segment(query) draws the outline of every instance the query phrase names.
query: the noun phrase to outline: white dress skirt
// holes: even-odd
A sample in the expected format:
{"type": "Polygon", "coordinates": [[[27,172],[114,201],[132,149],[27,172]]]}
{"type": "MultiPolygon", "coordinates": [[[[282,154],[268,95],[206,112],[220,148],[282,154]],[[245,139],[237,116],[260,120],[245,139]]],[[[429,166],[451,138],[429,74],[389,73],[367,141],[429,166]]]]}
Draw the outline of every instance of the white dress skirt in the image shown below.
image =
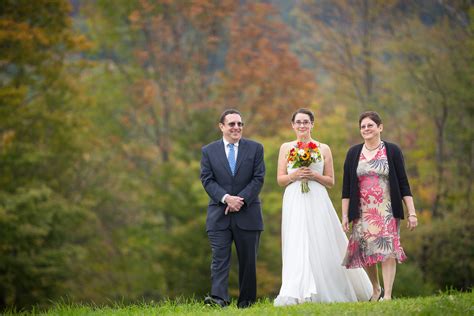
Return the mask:
{"type": "MultiPolygon", "coordinates": [[[[301,193],[301,182],[297,181],[288,185],[284,193],[282,209],[282,285],[278,296],[274,301],[275,306],[292,305],[307,302],[344,302],[367,301],[372,296],[372,286],[366,273],[362,268],[352,269],[347,269],[341,265],[347,248],[348,240],[342,229],[341,224],[325,187],[316,181],[309,181],[310,192],[306,193],[301,193]]],[[[309,167],[322,174],[324,167],[324,162],[322,158],[309,167]]],[[[288,169],[289,174],[297,169],[288,169]]]]}

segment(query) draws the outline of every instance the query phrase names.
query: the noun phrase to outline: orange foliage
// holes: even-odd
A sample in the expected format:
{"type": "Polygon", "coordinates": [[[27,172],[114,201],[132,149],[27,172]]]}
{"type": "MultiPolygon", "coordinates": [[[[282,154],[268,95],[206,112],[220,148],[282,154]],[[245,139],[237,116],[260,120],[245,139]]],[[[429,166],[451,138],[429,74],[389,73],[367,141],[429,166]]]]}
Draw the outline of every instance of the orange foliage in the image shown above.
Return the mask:
{"type": "Polygon", "coordinates": [[[289,48],[290,34],[287,26],[280,21],[275,10],[270,4],[259,3],[245,5],[233,16],[230,33],[230,44],[226,68],[222,75],[222,84],[220,88],[223,104],[228,104],[241,110],[249,123],[249,129],[262,134],[270,134],[282,128],[279,124],[264,124],[272,122],[288,121],[291,113],[299,107],[308,107],[314,97],[316,86],[310,72],[302,69],[297,58],[289,48]]]}
{"type": "Polygon", "coordinates": [[[208,68],[209,59],[216,51],[222,40],[222,28],[239,2],[232,0],[215,1],[207,0],[179,1],[171,1],[161,0],[157,1],[141,0],[136,8],[128,15],[132,30],[137,32],[137,44],[134,48],[134,55],[138,64],[142,69],[142,76],[135,80],[131,89],[136,105],[129,115],[139,130],[144,130],[140,126],[153,125],[153,133],[147,133],[146,137],[161,150],[161,158],[166,161],[172,146],[172,134],[178,131],[190,119],[191,113],[200,109],[213,106],[210,96],[211,82],[210,78],[213,74],[208,68]]]}

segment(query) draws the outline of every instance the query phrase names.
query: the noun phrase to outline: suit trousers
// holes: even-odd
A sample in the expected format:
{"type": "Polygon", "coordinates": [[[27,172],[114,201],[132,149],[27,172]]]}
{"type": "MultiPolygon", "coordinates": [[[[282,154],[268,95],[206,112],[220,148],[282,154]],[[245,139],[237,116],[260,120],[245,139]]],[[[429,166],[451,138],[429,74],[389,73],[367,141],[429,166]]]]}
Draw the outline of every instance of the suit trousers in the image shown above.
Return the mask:
{"type": "Polygon", "coordinates": [[[212,284],[211,291],[211,295],[222,299],[228,302],[230,301],[228,290],[228,282],[230,267],[232,242],[235,243],[239,266],[239,287],[240,293],[238,303],[252,303],[256,301],[256,261],[260,235],[261,231],[240,229],[236,224],[232,214],[228,214],[231,216],[230,225],[226,230],[208,231],[208,236],[212,251],[211,274],[211,280],[212,284]]]}

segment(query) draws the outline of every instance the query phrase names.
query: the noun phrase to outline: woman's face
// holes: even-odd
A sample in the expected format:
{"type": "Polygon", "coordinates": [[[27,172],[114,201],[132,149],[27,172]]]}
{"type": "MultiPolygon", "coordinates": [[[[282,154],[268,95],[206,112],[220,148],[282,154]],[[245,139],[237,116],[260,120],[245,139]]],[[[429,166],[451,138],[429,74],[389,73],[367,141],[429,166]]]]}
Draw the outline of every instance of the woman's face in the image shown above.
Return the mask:
{"type": "Polygon", "coordinates": [[[383,129],[383,125],[381,123],[378,127],[377,125],[373,120],[368,117],[365,117],[361,122],[360,127],[360,131],[361,135],[364,140],[371,140],[375,138],[380,138],[380,135],[383,129]]]}
{"type": "Polygon", "coordinates": [[[292,126],[297,136],[302,137],[309,137],[313,126],[313,122],[311,122],[309,115],[302,113],[298,113],[295,117],[293,123],[292,121],[292,126]]]}

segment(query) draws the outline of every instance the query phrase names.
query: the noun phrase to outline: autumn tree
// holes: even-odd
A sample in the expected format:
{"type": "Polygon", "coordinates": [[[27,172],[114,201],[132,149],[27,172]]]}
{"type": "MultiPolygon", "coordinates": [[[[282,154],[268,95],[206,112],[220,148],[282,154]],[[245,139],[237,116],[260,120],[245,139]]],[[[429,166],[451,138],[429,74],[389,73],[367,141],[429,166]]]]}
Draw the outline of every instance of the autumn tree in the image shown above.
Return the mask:
{"type": "Polygon", "coordinates": [[[290,116],[297,108],[309,107],[316,97],[316,88],[313,75],[308,71],[302,68],[298,59],[290,47],[290,30],[281,20],[275,7],[270,4],[262,3],[250,3],[242,6],[233,15],[230,28],[228,52],[226,56],[226,67],[222,71],[218,86],[220,99],[222,104],[228,104],[240,108],[248,124],[246,130],[250,133],[256,133],[262,135],[270,135],[280,132],[284,124],[289,122],[290,116]]]}
{"type": "MultiPolygon", "coordinates": [[[[171,296],[204,291],[199,280],[195,283],[183,282],[183,274],[199,265],[207,267],[208,263],[202,259],[207,251],[206,247],[192,247],[185,251],[195,251],[196,262],[179,259],[187,245],[180,246],[175,242],[189,239],[196,243],[196,233],[181,227],[201,227],[206,201],[197,177],[193,176],[199,172],[200,147],[217,136],[217,114],[213,107],[213,93],[211,88],[223,45],[223,37],[229,14],[238,3],[231,1],[202,1],[184,2],[162,1],[140,1],[132,3],[123,3],[112,9],[108,2],[88,3],[80,7],[90,38],[97,44],[95,52],[88,57],[98,61],[97,70],[103,76],[91,76],[114,81],[115,87],[101,81],[100,86],[109,89],[108,102],[103,101],[104,94],[99,90],[95,94],[105,111],[96,117],[97,123],[107,127],[101,134],[110,141],[99,155],[99,160],[105,160],[113,152],[117,154],[113,168],[122,181],[114,183],[112,177],[103,174],[105,182],[112,185],[111,198],[96,209],[106,227],[103,234],[112,242],[110,246],[113,262],[113,271],[107,272],[111,284],[116,284],[112,294],[129,298],[171,296]],[[140,269],[144,281],[139,285],[134,280],[140,269]]],[[[207,241],[203,234],[198,240],[207,241]]]]}

